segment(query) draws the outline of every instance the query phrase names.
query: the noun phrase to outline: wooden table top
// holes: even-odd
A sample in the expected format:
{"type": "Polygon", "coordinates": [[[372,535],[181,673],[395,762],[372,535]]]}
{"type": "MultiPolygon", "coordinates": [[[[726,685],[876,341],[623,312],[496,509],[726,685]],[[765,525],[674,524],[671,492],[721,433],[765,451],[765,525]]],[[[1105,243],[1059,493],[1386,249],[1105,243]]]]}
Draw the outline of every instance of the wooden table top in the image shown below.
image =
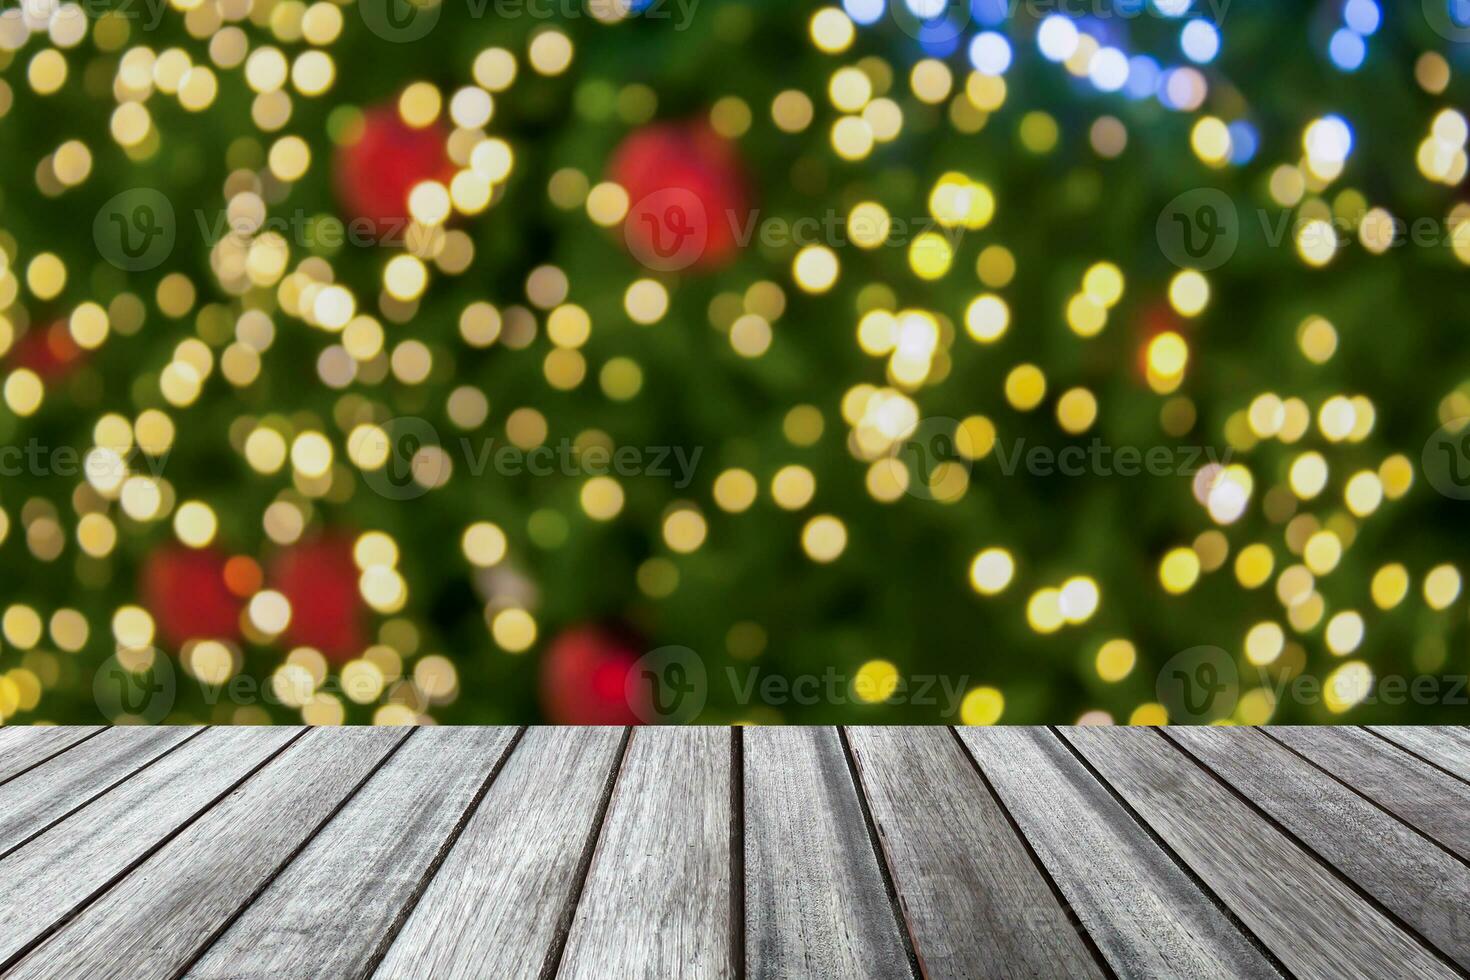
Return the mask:
{"type": "Polygon", "coordinates": [[[1465,977],[1470,969],[1470,731],[1458,728],[846,728],[498,728],[340,729],[184,728],[0,728],[0,977],[404,978],[937,977],[1465,977]]]}

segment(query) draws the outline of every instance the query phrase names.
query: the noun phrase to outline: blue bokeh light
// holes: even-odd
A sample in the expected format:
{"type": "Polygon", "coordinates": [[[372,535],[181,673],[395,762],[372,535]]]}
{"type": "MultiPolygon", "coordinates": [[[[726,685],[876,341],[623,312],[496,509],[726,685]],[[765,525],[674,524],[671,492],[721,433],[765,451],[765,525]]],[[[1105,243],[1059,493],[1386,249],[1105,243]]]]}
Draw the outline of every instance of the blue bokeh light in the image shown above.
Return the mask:
{"type": "Polygon", "coordinates": [[[1345,72],[1352,72],[1361,67],[1366,57],[1366,44],[1361,35],[1347,28],[1341,28],[1334,33],[1329,44],[1329,55],[1335,66],[1345,72]]]}
{"type": "Polygon", "coordinates": [[[1255,127],[1247,121],[1237,120],[1228,126],[1231,143],[1230,161],[1237,166],[1248,164],[1255,156],[1259,148],[1259,137],[1255,127]]]}
{"type": "Polygon", "coordinates": [[[886,0],[843,0],[843,9],[856,24],[866,26],[876,23],[884,15],[886,8],[886,0]]]}
{"type": "Polygon", "coordinates": [[[1148,55],[1137,55],[1130,59],[1128,79],[1125,91],[1130,98],[1141,100],[1154,97],[1158,90],[1161,76],[1161,69],[1159,63],[1148,55]]]}
{"type": "Polygon", "coordinates": [[[1211,22],[1200,19],[1194,19],[1187,23],[1181,31],[1180,38],[1181,47],[1187,57],[1192,61],[1199,64],[1206,64],[1214,60],[1220,51],[1221,43],[1220,33],[1211,22]]]}
{"type": "Polygon", "coordinates": [[[998,32],[986,31],[973,38],[969,47],[969,59],[976,70],[985,75],[996,76],[1003,75],[1012,64],[1012,49],[1008,40],[998,32]]]}
{"type": "Polygon", "coordinates": [[[1376,32],[1381,25],[1381,11],[1375,0],[1347,0],[1343,10],[1343,19],[1348,28],[1361,35],[1368,36],[1376,32]]]}

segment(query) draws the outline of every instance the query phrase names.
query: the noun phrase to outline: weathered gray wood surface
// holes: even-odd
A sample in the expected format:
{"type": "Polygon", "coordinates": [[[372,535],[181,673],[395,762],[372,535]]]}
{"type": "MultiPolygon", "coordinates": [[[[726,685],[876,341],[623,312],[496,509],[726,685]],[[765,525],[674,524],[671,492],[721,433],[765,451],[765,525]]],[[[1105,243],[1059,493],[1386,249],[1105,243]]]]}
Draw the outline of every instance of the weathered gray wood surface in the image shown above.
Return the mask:
{"type": "Polygon", "coordinates": [[[1461,776],[1470,744],[1465,729],[714,729],[0,729],[0,977],[361,978],[380,980],[608,978],[892,978],[1271,976],[1403,978],[1470,975],[1470,783],[1461,776]]]}
{"type": "Polygon", "coordinates": [[[1470,858],[1470,785],[1449,776],[1410,751],[1360,729],[1321,729],[1298,727],[1271,728],[1271,736],[1286,744],[1374,802],[1452,850],[1462,858],[1470,858]]]}
{"type": "Polygon", "coordinates": [[[301,733],[300,728],[246,729],[214,728],[205,732],[66,819],[0,862],[0,964],[9,965],[25,950],[106,890],[114,882],[301,733]]]}
{"type": "Polygon", "coordinates": [[[1044,729],[963,729],[961,736],[1074,910],[1116,972],[1131,977],[1171,978],[1187,976],[1280,977],[1278,969],[1210,897],[1197,888],[1189,876],[1064,745],[1054,733],[1044,729]]]}
{"type": "Polygon", "coordinates": [[[338,815],[216,941],[205,956],[191,968],[187,976],[219,980],[247,977],[277,980],[329,980],[361,976],[370,968],[382,941],[408,912],[408,905],[436,867],[438,860],[515,739],[516,730],[503,728],[452,729],[434,728],[415,732],[338,815]]]}
{"type": "Polygon", "coordinates": [[[0,787],[0,857],[11,852],[27,840],[99,796],[173,748],[201,732],[199,728],[154,728],[137,735],[122,729],[107,730],[66,752],[32,768],[0,787]]]}
{"type": "Polygon", "coordinates": [[[1103,975],[1090,950],[951,732],[944,728],[850,728],[850,742],[885,854],[895,879],[921,965],[929,977],[1000,976],[1004,975],[1094,977],[1103,975]]]}
{"type": "Polygon", "coordinates": [[[1332,980],[1346,976],[1450,977],[1457,974],[1310,854],[1256,813],[1155,731],[1141,728],[1102,730],[1078,728],[1065,735],[1091,763],[1296,976],[1332,980]]]}
{"type": "Polygon", "coordinates": [[[51,727],[2,727],[0,731],[0,785],[16,776],[102,731],[101,727],[79,727],[73,728],[51,727]]]}
{"type": "Polygon", "coordinates": [[[385,956],[376,975],[383,980],[475,980],[487,976],[517,980],[534,980],[540,973],[559,935],[569,925],[575,891],[580,886],[626,735],[625,730],[606,728],[540,728],[527,731],[385,956]]]}
{"type": "Polygon", "coordinates": [[[163,846],[142,865],[24,958],[6,977],[125,976],[138,980],[176,977],[270,881],[402,741],[407,732],[390,729],[345,729],[334,732],[309,732],[232,794],[163,846]]]}
{"type": "Polygon", "coordinates": [[[1445,771],[1463,780],[1470,781],[1470,730],[1462,728],[1429,728],[1398,726],[1371,727],[1369,731],[1406,749],[1445,771]]]}
{"type": "Polygon", "coordinates": [[[850,978],[893,978],[913,975],[896,913],[886,889],[843,745],[836,731],[829,728],[753,728],[744,733],[744,821],[746,881],[746,956],[748,977],[757,978],[839,977],[850,978]]]}
{"type": "Polygon", "coordinates": [[[670,976],[731,977],[737,973],[732,933],[731,839],[732,835],[732,732],[723,728],[639,728],[631,738],[565,947],[558,976],[599,980],[614,977],[660,980],[670,976]]]}
{"type": "Polygon", "coordinates": [[[1470,868],[1422,835],[1259,731],[1229,731],[1219,728],[1176,728],[1168,736],[1252,800],[1274,820],[1324,860],[1343,872],[1412,930],[1464,967],[1470,968],[1470,935],[1455,926],[1457,910],[1470,909],[1470,868]]]}

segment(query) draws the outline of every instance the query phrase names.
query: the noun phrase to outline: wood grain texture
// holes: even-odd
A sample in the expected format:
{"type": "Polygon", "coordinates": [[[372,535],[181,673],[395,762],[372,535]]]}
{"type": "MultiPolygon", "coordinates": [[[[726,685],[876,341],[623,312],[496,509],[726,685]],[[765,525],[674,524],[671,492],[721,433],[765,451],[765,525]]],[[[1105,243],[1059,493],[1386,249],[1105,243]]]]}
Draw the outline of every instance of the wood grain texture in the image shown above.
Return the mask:
{"type": "Polygon", "coordinates": [[[1431,728],[1400,726],[1374,726],[1370,731],[1406,749],[1463,780],[1470,781],[1470,732],[1463,728],[1437,727],[1431,728]]]}
{"type": "Polygon", "coordinates": [[[731,917],[732,734],[725,728],[638,728],[633,733],[564,950],[559,976],[592,980],[662,980],[669,977],[726,978],[734,975],[731,917]]]}
{"type": "Polygon", "coordinates": [[[1470,869],[1392,816],[1259,731],[1250,729],[1176,728],[1167,733],[1174,740],[1256,804],[1327,862],[1338,868],[1424,939],[1461,965],[1470,968],[1470,933],[1458,927],[1462,909],[1470,909],[1470,869]]]}
{"type": "MultiPolygon", "coordinates": [[[[0,964],[7,963],[84,904],[101,889],[156,847],[300,733],[300,729],[209,729],[36,838],[0,863],[0,964]]],[[[145,729],[128,729],[138,735],[145,729]]]]}
{"type": "Polygon", "coordinates": [[[0,964],[0,977],[358,978],[385,980],[764,978],[1261,977],[1470,977],[1470,789],[1456,774],[1470,741],[1465,729],[1064,730],[830,729],[720,729],[533,729],[521,736],[495,729],[0,729],[0,848],[0,964]]]}
{"type": "Polygon", "coordinates": [[[1103,972],[950,729],[936,728],[855,728],[846,730],[875,823],[925,977],[1101,977],[1103,972]]]}
{"type": "Polygon", "coordinates": [[[89,802],[202,730],[198,728],[111,728],[33,768],[0,787],[0,857],[8,853],[56,821],[89,802]]]}
{"type": "Polygon", "coordinates": [[[1470,786],[1440,771],[1409,752],[1361,729],[1298,727],[1272,727],[1270,735],[1288,745],[1370,799],[1462,857],[1470,860],[1470,786]]]}
{"type": "Polygon", "coordinates": [[[309,732],[176,836],[16,965],[7,978],[52,978],[60,976],[125,976],[138,980],[175,977],[265,887],[276,873],[403,740],[407,733],[392,729],[342,729],[309,732]]]}
{"type": "Polygon", "coordinates": [[[389,938],[432,869],[515,738],[515,728],[427,728],[417,732],[372,778],[189,970],[187,976],[215,980],[253,978],[280,980],[330,980],[360,976],[370,970],[378,950],[389,938]]]}
{"type": "Polygon", "coordinates": [[[912,971],[841,741],[834,728],[749,728],[744,734],[745,907],[747,976],[761,980],[801,980],[808,977],[889,978],[912,976],[912,971]]]}
{"type": "Polygon", "coordinates": [[[1248,807],[1159,734],[1146,728],[1072,729],[1062,733],[1296,977],[1334,980],[1346,976],[1417,978],[1457,976],[1456,972],[1393,923],[1381,910],[1363,899],[1322,864],[1248,807]]]}
{"type": "Polygon", "coordinates": [[[42,727],[0,726],[0,784],[6,783],[18,775],[56,755],[94,736],[103,729],[99,726],[85,727],[42,727]]]}
{"type": "Polygon", "coordinates": [[[1281,977],[1275,965],[1110,794],[1053,733],[1045,729],[964,728],[959,733],[1078,917],[1119,977],[1168,978],[1184,976],[1281,977]]]}
{"type": "Polygon", "coordinates": [[[568,907],[591,847],[625,730],[610,728],[532,728],[526,732],[393,942],[375,973],[382,980],[475,980],[489,976],[509,980],[532,980],[539,976],[558,928],[560,912],[568,907]]]}

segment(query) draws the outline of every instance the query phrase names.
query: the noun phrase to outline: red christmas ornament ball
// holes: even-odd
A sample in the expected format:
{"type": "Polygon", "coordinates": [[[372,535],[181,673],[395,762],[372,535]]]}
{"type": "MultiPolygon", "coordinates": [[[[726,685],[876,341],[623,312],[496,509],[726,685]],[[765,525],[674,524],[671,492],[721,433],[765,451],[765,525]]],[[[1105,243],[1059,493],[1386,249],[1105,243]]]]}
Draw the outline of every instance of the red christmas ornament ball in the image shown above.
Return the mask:
{"type": "Polygon", "coordinates": [[[636,259],[655,271],[672,271],[692,267],[706,271],[725,265],[736,257],[740,247],[740,235],[749,223],[749,183],[735,145],[716,133],[703,119],[689,122],[649,124],[630,134],[615,151],[608,166],[608,177],[628,191],[629,209],[624,226],[626,244],[636,259]]]}
{"type": "Polygon", "coordinates": [[[36,328],[29,331],[18,340],[10,354],[11,364],[16,367],[29,369],[44,380],[53,380],[63,377],[80,364],[86,352],[73,339],[65,321],[59,321],[44,328],[36,328]]]}
{"type": "Polygon", "coordinates": [[[408,200],[412,189],[422,182],[436,180],[447,184],[453,176],[454,168],[446,149],[447,132],[437,124],[415,129],[402,120],[395,103],[373,108],[365,112],[360,137],[337,151],[334,170],[335,189],[341,208],[348,220],[369,222],[378,236],[403,234],[409,220],[408,200]]]}
{"type": "Polygon", "coordinates": [[[217,550],[210,548],[196,550],[180,545],[171,545],[154,550],[145,560],[141,574],[140,591],[143,603],[151,612],[159,635],[165,643],[176,649],[192,639],[236,639],[239,635],[242,600],[228,589],[225,575],[226,557],[217,550]]]}
{"type": "Polygon", "coordinates": [[[634,641],[606,628],[588,625],[570,629],[557,636],[546,650],[541,667],[540,691],[543,710],[550,723],[569,725],[622,725],[639,724],[644,720],[628,699],[626,687],[629,674],[640,655],[634,641]]]}
{"type": "Polygon", "coordinates": [[[289,645],[313,647],[335,662],[344,662],[359,653],[364,646],[363,605],[359,591],[359,574],[353,555],[353,541],[344,535],[328,534],[298,544],[281,553],[272,564],[270,579],[272,586],[286,597],[291,607],[291,618],[283,637],[289,645]]]}

